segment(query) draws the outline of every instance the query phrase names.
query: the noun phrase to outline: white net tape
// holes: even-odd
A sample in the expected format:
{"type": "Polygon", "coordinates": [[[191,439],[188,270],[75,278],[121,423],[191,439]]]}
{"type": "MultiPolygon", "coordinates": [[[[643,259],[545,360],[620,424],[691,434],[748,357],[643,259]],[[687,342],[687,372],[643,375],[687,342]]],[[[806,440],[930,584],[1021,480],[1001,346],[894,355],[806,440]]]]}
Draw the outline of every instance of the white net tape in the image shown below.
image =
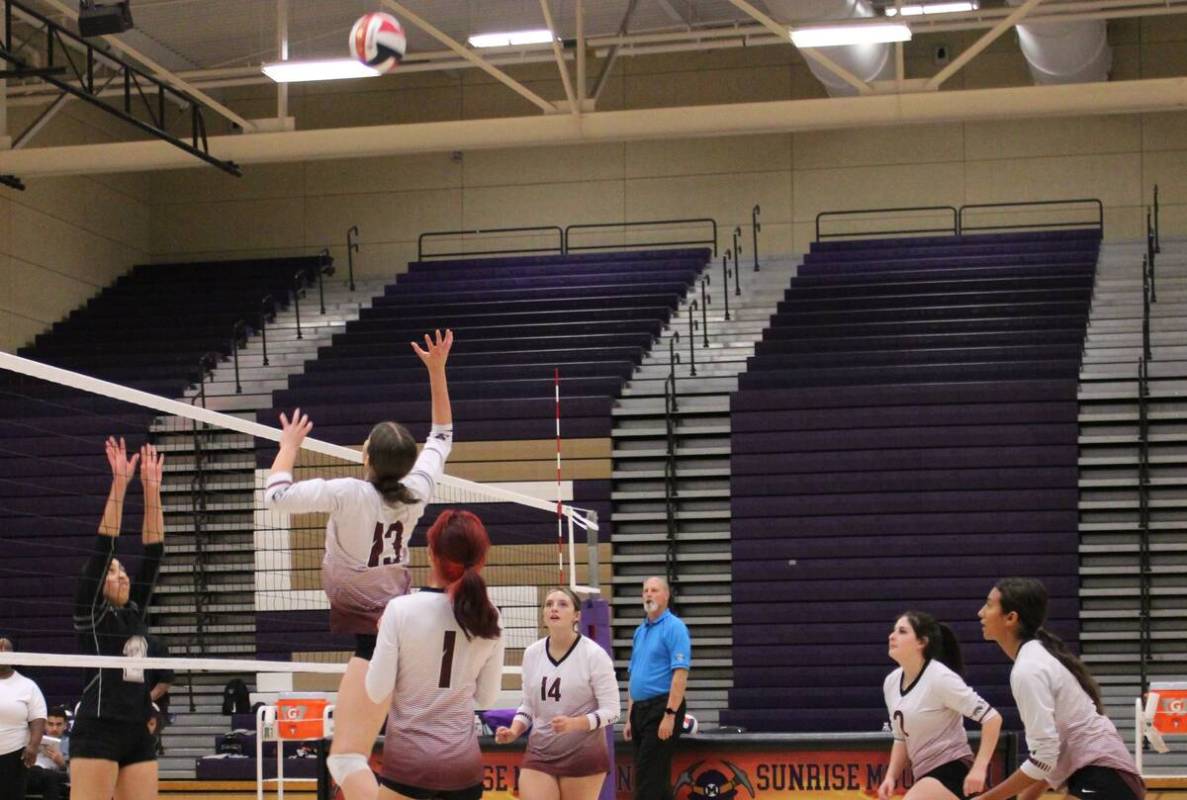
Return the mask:
{"type": "MultiPolygon", "coordinates": [[[[83,390],[181,417],[279,443],[281,433],[279,429],[244,419],[55,367],[8,353],[0,352],[0,368],[72,388],[83,390]]],[[[435,503],[478,503],[501,502],[515,503],[545,511],[556,512],[556,501],[514,491],[496,484],[478,483],[446,474],[441,479],[434,497],[435,503]]],[[[302,449],[357,464],[363,463],[361,451],[308,437],[302,444],[302,449]]],[[[569,505],[561,504],[561,513],[583,530],[599,530],[596,518],[591,512],[569,505]]]]}

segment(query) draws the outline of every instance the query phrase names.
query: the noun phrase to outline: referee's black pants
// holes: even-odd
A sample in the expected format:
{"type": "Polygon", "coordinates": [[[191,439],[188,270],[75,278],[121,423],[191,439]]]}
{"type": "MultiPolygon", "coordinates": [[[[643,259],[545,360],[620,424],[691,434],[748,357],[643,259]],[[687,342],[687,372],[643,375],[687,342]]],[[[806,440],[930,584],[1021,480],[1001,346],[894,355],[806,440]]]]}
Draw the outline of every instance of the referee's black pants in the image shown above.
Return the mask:
{"type": "Polygon", "coordinates": [[[658,733],[660,724],[664,719],[668,697],[664,695],[659,697],[633,703],[630,715],[634,753],[634,800],[672,800],[673,796],[671,785],[671,764],[677,741],[681,733],[681,722],[687,704],[682,703],[674,720],[672,736],[665,740],[659,740],[658,733]]]}
{"type": "Polygon", "coordinates": [[[0,800],[24,800],[25,796],[26,776],[26,768],[23,760],[25,749],[23,747],[15,751],[0,756],[0,800]]]}

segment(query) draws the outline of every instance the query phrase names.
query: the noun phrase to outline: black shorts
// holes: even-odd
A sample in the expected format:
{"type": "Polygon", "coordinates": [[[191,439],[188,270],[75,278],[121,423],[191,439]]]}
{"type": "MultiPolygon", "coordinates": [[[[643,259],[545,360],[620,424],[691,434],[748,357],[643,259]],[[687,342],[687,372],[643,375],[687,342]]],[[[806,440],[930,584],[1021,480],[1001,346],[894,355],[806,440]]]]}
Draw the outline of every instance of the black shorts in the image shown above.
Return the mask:
{"type": "Polygon", "coordinates": [[[377,634],[355,634],[356,646],[353,656],[369,661],[373,656],[377,641],[377,634]]]}
{"type": "Polygon", "coordinates": [[[70,757],[96,759],[116,762],[120,767],[157,760],[156,738],[148,731],[147,721],[138,722],[80,717],[74,723],[70,737],[70,757]]]}
{"type": "Polygon", "coordinates": [[[930,778],[938,781],[950,792],[958,798],[964,798],[963,784],[973,763],[971,759],[963,759],[948,762],[934,769],[917,779],[930,778]]]}
{"type": "Polygon", "coordinates": [[[1136,775],[1105,767],[1091,765],[1077,770],[1067,779],[1068,795],[1085,800],[1096,798],[1111,800],[1142,800],[1145,794],[1141,779],[1136,775]]]}
{"type": "Polygon", "coordinates": [[[397,782],[380,775],[376,777],[380,785],[407,797],[417,800],[480,800],[483,795],[483,787],[480,783],[467,788],[456,790],[445,790],[427,789],[408,785],[397,782]]]}

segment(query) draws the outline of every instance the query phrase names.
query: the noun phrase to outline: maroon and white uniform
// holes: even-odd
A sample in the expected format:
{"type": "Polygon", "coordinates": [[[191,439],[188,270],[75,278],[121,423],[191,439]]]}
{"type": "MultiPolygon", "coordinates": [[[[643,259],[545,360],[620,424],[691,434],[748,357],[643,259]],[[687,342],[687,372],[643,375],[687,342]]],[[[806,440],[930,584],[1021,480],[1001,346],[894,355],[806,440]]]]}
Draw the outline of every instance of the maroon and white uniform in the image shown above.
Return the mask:
{"type": "Polygon", "coordinates": [[[537,641],[526,649],[522,662],[523,702],[515,715],[532,727],[522,767],[559,777],[576,777],[603,773],[609,771],[609,756],[604,728],[613,724],[621,714],[618,685],[610,657],[595,641],[580,635],[563,657],[554,661],[548,649],[548,638],[537,641]],[[583,732],[555,733],[550,721],[557,716],[584,716],[591,729],[583,732]]]}
{"type": "Polygon", "coordinates": [[[1053,789],[1059,789],[1075,771],[1088,766],[1104,767],[1116,770],[1128,778],[1138,797],[1143,794],[1134,761],[1124,741],[1109,718],[1099,713],[1093,701],[1079,684],[1074,675],[1036,639],[1024,643],[1019,650],[1010,677],[1011,688],[1024,726],[1029,756],[1020,769],[1032,779],[1046,781],[1053,789]]]}
{"type": "Polygon", "coordinates": [[[392,695],[384,745],[383,776],[396,783],[439,791],[459,791],[483,782],[482,763],[475,725],[475,708],[490,708],[501,687],[504,646],[501,635],[498,639],[467,638],[456,622],[450,597],[440,589],[426,589],[391,600],[381,618],[376,646],[365,680],[367,694],[377,704],[392,695]]]}
{"type": "Polygon", "coordinates": [[[411,580],[408,565],[408,540],[441,478],[452,443],[452,426],[434,425],[411,471],[401,480],[405,487],[422,501],[415,504],[388,504],[372,483],[354,478],[294,480],[290,473],[281,471],[269,475],[264,498],[265,508],[293,514],[324,512],[331,514],[326,527],[325,554],[322,570],[323,586],[331,605],[330,629],[335,633],[372,634],[388,600],[408,592],[411,580]]]}
{"type": "Polygon", "coordinates": [[[885,678],[883,690],[895,740],[905,743],[913,774],[916,780],[951,761],[972,760],[973,754],[961,718],[966,717],[979,724],[998,715],[997,711],[968,686],[959,675],[940,662],[929,658],[913,683],[905,688],[902,684],[903,672],[901,666],[885,678]]]}

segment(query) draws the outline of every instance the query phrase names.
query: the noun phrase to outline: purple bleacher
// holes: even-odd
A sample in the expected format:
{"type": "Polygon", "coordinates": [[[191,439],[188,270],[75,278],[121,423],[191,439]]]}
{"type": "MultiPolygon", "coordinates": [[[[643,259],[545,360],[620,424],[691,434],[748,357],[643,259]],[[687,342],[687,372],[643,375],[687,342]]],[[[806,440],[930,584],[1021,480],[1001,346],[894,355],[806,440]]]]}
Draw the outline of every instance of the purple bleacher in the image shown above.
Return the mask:
{"type": "MultiPolygon", "coordinates": [[[[318,438],[344,445],[360,445],[376,422],[390,418],[404,423],[418,440],[427,435],[430,419],[429,388],[424,368],[406,343],[434,329],[452,328],[456,338],[449,364],[450,390],[457,442],[547,440],[555,436],[554,368],[560,370],[561,428],[565,439],[610,437],[612,404],[709,258],[708,249],[673,250],[416,261],[341,333],[281,389],[273,393],[273,408],[259,413],[258,420],[273,425],[281,410],[299,407],[315,421],[318,438]]],[[[466,505],[483,519],[495,544],[555,542],[555,515],[501,504],[466,505]]],[[[300,646],[288,633],[326,630],[327,612],[258,613],[259,652],[283,657],[300,646]]],[[[574,480],[575,501],[598,512],[604,529],[610,517],[608,481],[574,480]]],[[[257,465],[266,469],[275,453],[274,445],[261,443],[257,450],[257,465]]],[[[438,511],[430,508],[410,540],[419,544],[438,511]]]]}
{"type": "MultiPolygon", "coordinates": [[[[130,451],[145,441],[154,412],[124,403],[7,373],[0,376],[0,527],[3,531],[6,562],[0,596],[0,630],[24,651],[78,652],[71,619],[74,582],[94,539],[111,479],[102,444],[109,433],[126,437],[130,451]]],[[[25,357],[169,397],[178,397],[197,378],[199,358],[209,351],[229,352],[232,325],[239,319],[256,320],[264,297],[270,294],[282,308],[297,270],[317,266],[317,257],[228,262],[137,266],[18,352],[25,357]]],[[[29,670],[51,703],[74,704],[82,690],[80,671],[29,670]]],[[[131,482],[122,527],[127,532],[140,530],[140,482],[131,482]]],[[[139,535],[127,535],[118,550],[134,576],[139,559],[139,535]]]]}
{"type": "Polygon", "coordinates": [[[731,401],[731,508],[734,689],[721,721],[759,731],[880,729],[886,715],[881,696],[881,679],[895,666],[886,655],[885,638],[896,615],[909,607],[930,611],[953,626],[962,643],[970,680],[995,703],[1010,707],[1007,660],[996,646],[982,641],[976,613],[996,579],[1012,573],[1043,578],[1051,594],[1050,626],[1074,644],[1078,639],[1077,381],[1099,245],[1098,230],[827,242],[815,244],[785,295],[731,401]]]}

